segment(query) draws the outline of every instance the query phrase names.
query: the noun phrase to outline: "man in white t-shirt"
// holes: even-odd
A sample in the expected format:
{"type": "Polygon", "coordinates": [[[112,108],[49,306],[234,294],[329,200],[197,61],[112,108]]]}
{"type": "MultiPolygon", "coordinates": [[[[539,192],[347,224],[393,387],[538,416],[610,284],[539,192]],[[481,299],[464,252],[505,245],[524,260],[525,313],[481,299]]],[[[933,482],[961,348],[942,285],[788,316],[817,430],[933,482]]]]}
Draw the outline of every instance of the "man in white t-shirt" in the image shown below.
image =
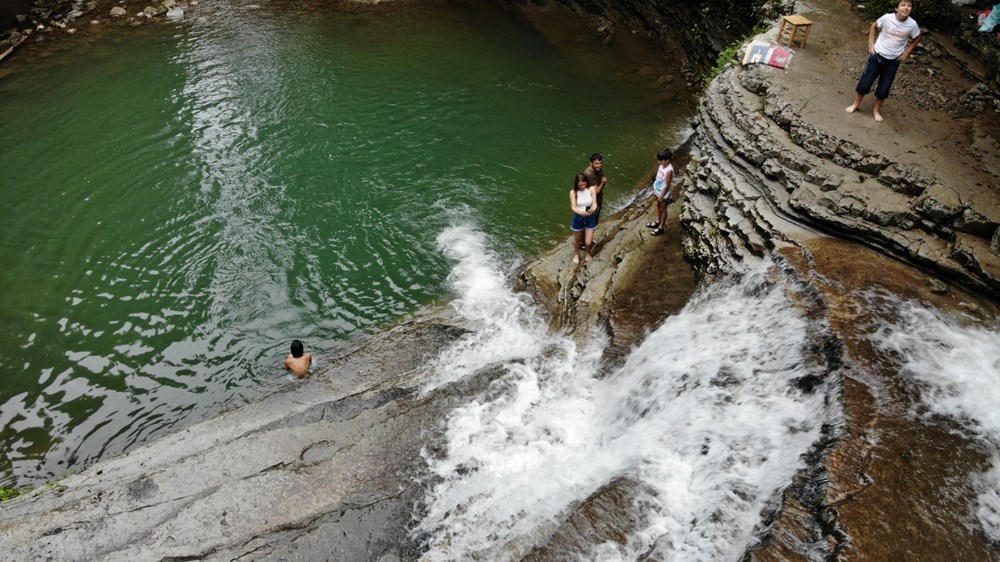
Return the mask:
{"type": "Polygon", "coordinates": [[[888,95],[900,62],[906,59],[922,38],[918,24],[914,19],[909,17],[913,7],[911,0],[900,0],[894,13],[881,16],[869,29],[868,40],[869,56],[866,69],[855,88],[856,96],[854,104],[846,108],[846,113],[854,113],[859,107],[863,99],[878,78],[878,83],[875,93],[876,100],[874,105],[873,114],[876,121],[882,122],[881,107],[888,95]]]}

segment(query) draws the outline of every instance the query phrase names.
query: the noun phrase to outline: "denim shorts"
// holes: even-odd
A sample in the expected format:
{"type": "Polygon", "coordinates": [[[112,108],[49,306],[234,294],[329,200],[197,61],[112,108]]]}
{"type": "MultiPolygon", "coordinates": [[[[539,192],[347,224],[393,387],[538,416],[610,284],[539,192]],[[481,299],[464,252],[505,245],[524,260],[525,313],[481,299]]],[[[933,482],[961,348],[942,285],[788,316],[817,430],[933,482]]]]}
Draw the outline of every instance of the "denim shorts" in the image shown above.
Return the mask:
{"type": "Polygon", "coordinates": [[[575,232],[581,231],[586,229],[588,230],[592,230],[596,229],[597,223],[597,219],[596,214],[585,216],[578,215],[574,213],[571,225],[571,230],[575,232]]]}

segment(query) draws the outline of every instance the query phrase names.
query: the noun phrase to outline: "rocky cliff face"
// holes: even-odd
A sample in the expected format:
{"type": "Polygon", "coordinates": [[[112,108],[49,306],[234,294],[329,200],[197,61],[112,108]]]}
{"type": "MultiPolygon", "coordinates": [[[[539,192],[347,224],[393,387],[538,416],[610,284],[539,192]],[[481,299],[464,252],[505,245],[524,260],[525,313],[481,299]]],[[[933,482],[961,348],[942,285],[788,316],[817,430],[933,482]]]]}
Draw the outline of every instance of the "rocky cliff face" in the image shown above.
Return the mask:
{"type": "Polygon", "coordinates": [[[752,0],[660,1],[652,2],[636,0],[507,0],[507,4],[518,10],[549,4],[556,4],[568,7],[591,18],[597,28],[611,40],[618,31],[646,34],[657,42],[664,53],[673,62],[701,72],[715,64],[718,53],[727,47],[735,40],[748,34],[762,21],[768,21],[780,14],[791,13],[795,0],[752,0]]]}
{"type": "Polygon", "coordinates": [[[770,80],[767,67],[759,66],[744,69],[734,67],[721,74],[710,86],[703,99],[697,145],[702,156],[694,167],[695,179],[682,221],[694,235],[688,239],[688,256],[709,271],[724,268],[726,263],[746,254],[761,255],[788,238],[784,231],[796,224],[861,241],[888,254],[994,295],[1000,293],[1000,213],[994,198],[963,185],[956,185],[919,165],[903,164],[884,154],[824,130],[800,116],[791,102],[784,98],[781,85],[770,80]]]}
{"type": "MultiPolygon", "coordinates": [[[[818,15],[809,50],[804,48],[790,71],[782,72],[767,67],[731,68],[719,76],[705,92],[696,143],[700,157],[692,168],[694,179],[683,221],[691,236],[687,240],[688,259],[709,273],[744,255],[764,255],[786,238],[783,228],[806,228],[857,240],[880,251],[992,295],[1000,294],[1000,208],[996,195],[1000,187],[996,122],[988,120],[1000,108],[986,75],[992,72],[981,64],[976,72],[968,64],[956,71],[963,75],[979,74],[984,83],[959,85],[935,64],[916,67],[903,80],[924,79],[898,87],[916,91],[909,95],[917,108],[926,109],[937,97],[957,107],[941,119],[965,118],[966,138],[955,140],[949,126],[920,119],[922,130],[911,136],[896,123],[873,131],[869,125],[850,129],[828,117],[844,117],[838,107],[850,103],[855,77],[836,56],[854,46],[863,62],[864,36],[851,36],[852,31],[863,33],[867,25],[844,3],[818,15]],[[824,78],[843,77],[820,88],[841,90],[822,108],[804,97],[824,78]],[[823,119],[812,113],[823,109],[823,119]]],[[[623,30],[656,38],[668,58],[679,57],[692,68],[704,70],[713,64],[717,53],[762,23],[773,23],[779,15],[795,10],[795,3],[759,0],[715,0],[707,2],[657,2],[590,0],[551,0],[589,17],[610,42],[623,30]]],[[[957,51],[931,37],[914,56],[958,61],[957,51]]],[[[547,3],[513,0],[509,4],[521,10],[547,3]]],[[[905,127],[914,120],[900,115],[905,127]]]]}

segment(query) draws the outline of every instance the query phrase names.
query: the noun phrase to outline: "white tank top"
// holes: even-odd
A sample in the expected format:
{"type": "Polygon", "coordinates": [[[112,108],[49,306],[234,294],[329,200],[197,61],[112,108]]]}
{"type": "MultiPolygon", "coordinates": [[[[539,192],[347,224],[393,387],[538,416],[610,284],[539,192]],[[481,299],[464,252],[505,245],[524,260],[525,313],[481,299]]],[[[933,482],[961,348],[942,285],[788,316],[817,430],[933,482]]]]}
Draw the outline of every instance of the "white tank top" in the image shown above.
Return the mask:
{"type": "Polygon", "coordinates": [[[585,209],[593,204],[593,199],[591,194],[591,190],[588,188],[581,191],[576,191],[576,200],[578,208],[585,209]]]}

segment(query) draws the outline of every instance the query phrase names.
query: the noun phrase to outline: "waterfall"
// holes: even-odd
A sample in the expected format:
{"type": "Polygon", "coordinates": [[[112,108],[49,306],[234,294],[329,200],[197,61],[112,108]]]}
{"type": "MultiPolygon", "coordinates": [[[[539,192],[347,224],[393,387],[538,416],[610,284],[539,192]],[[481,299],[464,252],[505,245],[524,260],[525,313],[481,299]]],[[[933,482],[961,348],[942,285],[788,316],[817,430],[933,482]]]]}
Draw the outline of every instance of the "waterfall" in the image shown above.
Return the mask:
{"type": "Polygon", "coordinates": [[[438,359],[436,379],[428,385],[427,392],[490,365],[503,370],[484,393],[449,413],[444,431],[444,450],[424,453],[432,483],[415,534],[426,538],[425,560],[519,559],[540,543],[588,497],[623,478],[634,483],[633,524],[626,541],[594,545],[584,558],[595,560],[634,560],[652,551],[654,559],[735,560],[752,543],[764,509],[773,504],[803,464],[802,457],[819,438],[821,426],[840,415],[825,404],[826,384],[810,391],[796,381],[823,373],[809,354],[810,323],[788,297],[788,285],[770,281],[769,263],[708,285],[677,315],[669,317],[629,354],[621,367],[605,373],[599,360],[604,341],[581,346],[561,333],[548,334],[538,312],[526,298],[507,289],[481,234],[466,225],[447,230],[437,241],[456,263],[450,282],[458,294],[455,308],[474,329],[438,359]]]}

